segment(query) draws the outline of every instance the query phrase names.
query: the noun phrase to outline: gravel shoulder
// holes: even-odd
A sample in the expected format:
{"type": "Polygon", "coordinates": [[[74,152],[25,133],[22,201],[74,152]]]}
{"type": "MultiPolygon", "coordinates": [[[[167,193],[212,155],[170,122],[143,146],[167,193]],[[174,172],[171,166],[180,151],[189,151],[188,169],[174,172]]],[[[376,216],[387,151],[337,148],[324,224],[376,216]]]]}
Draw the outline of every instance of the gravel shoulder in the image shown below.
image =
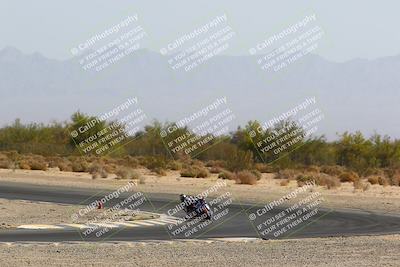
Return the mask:
{"type": "Polygon", "coordinates": [[[4,244],[0,245],[0,257],[2,261],[2,266],[165,266],[274,266],[352,266],[400,266],[400,235],[392,235],[388,236],[372,236],[337,238],[326,238],[291,240],[279,240],[246,242],[217,242],[207,243],[203,241],[194,242],[142,243],[119,243],[39,244],[4,244]]]}

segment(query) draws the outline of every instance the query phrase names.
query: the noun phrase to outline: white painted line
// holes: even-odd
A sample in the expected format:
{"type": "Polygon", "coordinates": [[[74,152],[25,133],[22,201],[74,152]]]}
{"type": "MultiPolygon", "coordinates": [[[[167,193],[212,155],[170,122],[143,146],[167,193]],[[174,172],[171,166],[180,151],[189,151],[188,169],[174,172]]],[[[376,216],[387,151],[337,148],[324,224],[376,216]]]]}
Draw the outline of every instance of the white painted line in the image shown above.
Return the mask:
{"type": "Polygon", "coordinates": [[[59,224],[59,226],[65,226],[73,228],[84,229],[91,228],[87,225],[83,224],[59,224]]]}
{"type": "Polygon", "coordinates": [[[16,227],[19,229],[33,229],[37,230],[50,229],[63,229],[65,228],[60,226],[54,225],[47,225],[37,224],[33,224],[31,225],[23,225],[16,227]]]}
{"type": "Polygon", "coordinates": [[[118,226],[114,224],[110,223],[91,223],[90,225],[98,226],[104,228],[118,228],[118,226]]]}
{"type": "Polygon", "coordinates": [[[153,226],[154,224],[147,223],[145,222],[138,221],[134,221],[130,223],[144,226],[153,226]]]}
{"type": "Polygon", "coordinates": [[[122,225],[128,227],[139,227],[139,225],[134,224],[127,222],[120,222],[117,224],[122,225]]]}
{"type": "Polygon", "coordinates": [[[167,223],[162,221],[158,219],[156,220],[146,220],[145,222],[156,224],[160,225],[164,225],[167,223]]]}

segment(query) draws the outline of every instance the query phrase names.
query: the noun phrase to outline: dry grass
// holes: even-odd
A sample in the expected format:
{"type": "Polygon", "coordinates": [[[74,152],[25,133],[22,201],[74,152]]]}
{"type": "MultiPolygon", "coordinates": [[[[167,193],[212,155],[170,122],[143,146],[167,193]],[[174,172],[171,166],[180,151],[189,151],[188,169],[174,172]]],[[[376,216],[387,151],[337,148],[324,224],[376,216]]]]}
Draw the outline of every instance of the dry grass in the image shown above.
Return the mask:
{"type": "Polygon", "coordinates": [[[236,183],[239,184],[244,184],[253,185],[257,184],[257,176],[256,176],[250,171],[245,170],[245,171],[238,172],[236,175],[236,183]]]}

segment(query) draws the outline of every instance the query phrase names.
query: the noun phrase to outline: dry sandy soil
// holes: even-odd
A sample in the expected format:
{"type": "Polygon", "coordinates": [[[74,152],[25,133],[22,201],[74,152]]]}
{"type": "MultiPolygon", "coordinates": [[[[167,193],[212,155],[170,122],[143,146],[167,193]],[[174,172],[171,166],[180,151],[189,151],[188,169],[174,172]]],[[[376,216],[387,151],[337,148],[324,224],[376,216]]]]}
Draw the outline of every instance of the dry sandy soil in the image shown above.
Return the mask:
{"type": "Polygon", "coordinates": [[[44,244],[2,244],[0,250],[1,266],[136,266],[243,266],[352,266],[400,266],[400,235],[390,236],[356,237],[266,241],[238,242],[217,242],[207,243],[203,241],[191,242],[149,243],[114,243],[44,244]]]}
{"type": "MultiPolygon", "coordinates": [[[[178,172],[168,172],[167,176],[159,177],[144,169],[137,170],[142,174],[144,183],[138,183],[138,190],[145,193],[149,192],[178,194],[182,193],[191,194],[197,194],[210,188],[218,182],[226,181],[227,185],[217,191],[214,195],[219,195],[225,192],[229,191],[235,200],[239,202],[265,204],[272,200],[276,200],[291,192],[297,188],[297,183],[292,180],[288,186],[279,186],[280,180],[273,178],[274,174],[263,174],[263,177],[257,185],[244,185],[236,184],[232,181],[218,179],[215,174],[208,178],[181,178],[178,172]]],[[[353,185],[349,183],[344,183],[340,188],[329,190],[324,187],[317,186],[311,190],[320,192],[326,201],[322,205],[329,208],[352,209],[360,209],[364,210],[398,214],[400,207],[400,187],[373,185],[366,191],[358,190],[354,190],[353,185]]],[[[84,173],[61,172],[55,169],[47,171],[5,170],[0,168],[0,181],[9,181],[35,184],[52,185],[83,188],[92,188],[114,190],[127,184],[127,180],[117,180],[112,177],[104,179],[92,179],[90,174],[84,173]]]]}

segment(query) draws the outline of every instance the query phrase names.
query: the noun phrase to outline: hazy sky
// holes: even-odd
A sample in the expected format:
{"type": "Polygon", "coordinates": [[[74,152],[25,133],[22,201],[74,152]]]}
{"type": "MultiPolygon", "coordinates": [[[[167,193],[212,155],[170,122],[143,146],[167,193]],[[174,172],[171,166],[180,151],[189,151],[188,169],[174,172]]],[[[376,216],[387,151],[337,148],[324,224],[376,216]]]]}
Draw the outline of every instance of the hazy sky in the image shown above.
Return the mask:
{"type": "Polygon", "coordinates": [[[209,21],[216,16],[226,14],[228,18],[228,24],[237,32],[237,37],[226,54],[241,55],[248,54],[248,49],[275,32],[298,21],[306,15],[316,14],[318,23],[325,31],[326,40],[318,49],[316,53],[330,60],[343,61],[360,57],[369,59],[400,54],[400,36],[398,28],[400,24],[400,1],[337,0],[333,1],[234,1],[230,0],[212,1],[179,1],[175,0],[163,1],[142,0],[144,1],[124,0],[113,1],[107,0],[71,0],[65,1],[43,0],[28,1],[16,0],[0,0],[0,49],[6,46],[14,46],[27,53],[39,52],[50,58],[64,59],[71,57],[70,49],[90,37],[116,24],[128,16],[138,14],[140,23],[148,34],[148,48],[156,52],[167,43],[185,33],[191,31],[209,21]]]}

